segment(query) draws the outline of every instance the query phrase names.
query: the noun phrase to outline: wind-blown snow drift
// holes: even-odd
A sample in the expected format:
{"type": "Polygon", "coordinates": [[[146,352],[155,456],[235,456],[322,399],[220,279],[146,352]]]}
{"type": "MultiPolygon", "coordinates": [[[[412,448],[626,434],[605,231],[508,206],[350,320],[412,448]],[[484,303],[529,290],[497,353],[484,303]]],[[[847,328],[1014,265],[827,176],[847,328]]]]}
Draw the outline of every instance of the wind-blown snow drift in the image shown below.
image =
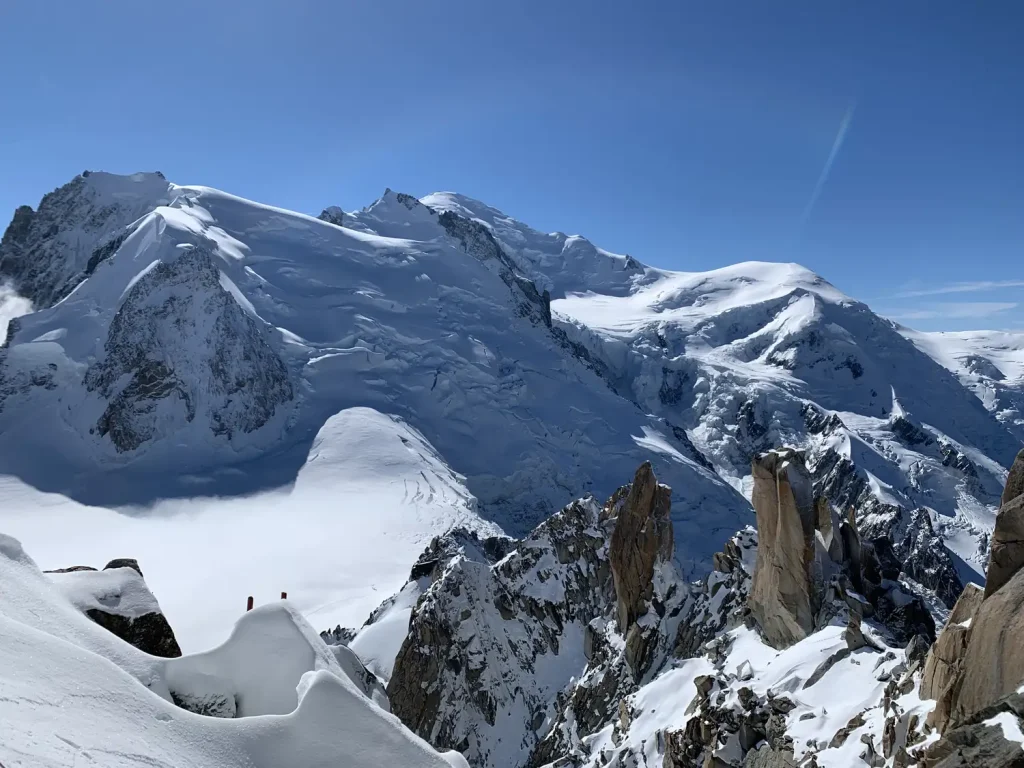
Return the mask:
{"type": "Polygon", "coordinates": [[[440,755],[369,699],[347,675],[308,623],[284,602],[243,615],[227,644],[209,653],[169,660],[148,656],[86,619],[51,585],[15,539],[0,534],[0,740],[0,762],[8,768],[37,768],[92,763],[113,767],[146,765],[205,768],[254,767],[419,766],[426,768],[465,768],[466,762],[457,754],[440,755]],[[211,700],[231,698],[238,720],[201,716],[175,706],[171,699],[211,700]]]}

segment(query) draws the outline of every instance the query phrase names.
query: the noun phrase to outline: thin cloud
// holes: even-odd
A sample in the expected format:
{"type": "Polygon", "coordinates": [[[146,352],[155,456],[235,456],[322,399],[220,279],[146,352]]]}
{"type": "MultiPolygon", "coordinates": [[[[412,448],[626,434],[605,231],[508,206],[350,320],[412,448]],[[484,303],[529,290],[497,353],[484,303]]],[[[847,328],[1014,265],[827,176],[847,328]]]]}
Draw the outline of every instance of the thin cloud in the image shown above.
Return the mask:
{"type": "Polygon", "coordinates": [[[798,237],[801,236],[826,183],[836,159],[844,143],[856,109],[856,103],[852,103],[848,109],[841,121],[835,138],[832,147],[810,197],[802,213],[798,229],[798,237]]]}
{"type": "Polygon", "coordinates": [[[962,319],[987,317],[995,314],[1012,310],[1021,305],[1016,302],[943,302],[924,308],[916,309],[896,310],[884,313],[896,320],[962,319]]]}
{"type": "Polygon", "coordinates": [[[894,294],[889,298],[912,298],[951,294],[986,291],[1020,287],[1024,287],[1024,280],[1006,280],[1004,281],[988,281],[962,282],[926,289],[906,291],[894,294]]]}

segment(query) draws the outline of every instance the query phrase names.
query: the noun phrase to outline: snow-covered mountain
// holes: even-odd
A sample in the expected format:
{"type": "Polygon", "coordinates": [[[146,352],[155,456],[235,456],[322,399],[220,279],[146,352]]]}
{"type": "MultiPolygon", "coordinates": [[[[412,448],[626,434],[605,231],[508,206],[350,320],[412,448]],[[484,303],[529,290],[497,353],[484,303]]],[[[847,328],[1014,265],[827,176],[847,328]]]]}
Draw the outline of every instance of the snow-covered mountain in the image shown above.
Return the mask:
{"type": "MultiPolygon", "coordinates": [[[[17,213],[0,243],[0,278],[35,308],[11,322],[0,355],[0,530],[20,538],[45,567],[137,556],[186,652],[217,644],[234,624],[243,596],[289,590],[295,604],[246,616],[223,648],[163,668],[98,638],[69,601],[46,585],[18,543],[0,542],[12,589],[0,598],[0,652],[24,664],[28,637],[43,632],[43,665],[71,641],[76,674],[118,705],[102,717],[175,723],[184,716],[164,706],[178,680],[239,701],[254,683],[230,671],[245,647],[287,634],[301,665],[285,664],[270,698],[288,702],[243,716],[285,715],[273,738],[313,740],[308,764],[329,764],[335,746],[318,720],[322,706],[366,723],[409,764],[454,764],[373,708],[364,684],[356,706],[347,679],[388,681],[394,712],[426,742],[465,753],[475,768],[549,764],[638,766],[652,759],[677,768],[702,755],[714,765],[784,765],[787,753],[826,765],[891,764],[893,746],[923,746],[914,719],[930,711],[917,694],[914,661],[970,581],[983,581],[999,500],[1024,433],[1024,335],[920,334],[885,319],[797,264],[744,263],[704,273],[669,272],[600,249],[582,237],[541,233],[469,197],[441,192],[419,199],[390,191],[361,212],[328,207],[316,218],[148,174],[88,173],[17,213]],[[809,471],[798,506],[814,496],[817,576],[814,631],[780,653],[771,647],[765,617],[745,615],[755,552],[752,459],[782,444],[802,450],[787,457],[809,471]],[[849,706],[831,707],[820,680],[835,667],[829,682],[850,690],[849,706]],[[299,613],[332,631],[330,655],[299,613]],[[140,682],[166,701],[150,702],[140,682]]],[[[265,731],[171,726],[178,734],[146,753],[166,755],[184,738],[193,764],[205,764],[205,740],[253,765],[265,731]]]]}
{"type": "Polygon", "coordinates": [[[541,233],[475,200],[448,192],[417,199],[391,191],[361,212],[327,208],[319,219],[251,202],[212,189],[173,185],[158,174],[89,173],[45,197],[36,210],[20,208],[0,245],[0,271],[38,310],[12,322],[0,361],[0,473],[93,505],[148,505],[161,498],[237,495],[291,486],[326,420],[349,407],[368,407],[406,420],[461,475],[483,518],[519,536],[569,500],[589,491],[601,496],[646,458],[673,490],[678,559],[692,576],[706,569],[722,538],[749,521],[749,459],[755,452],[780,444],[803,446],[835,479],[837,465],[875,498],[905,511],[923,507],[956,554],[962,578],[981,571],[1000,487],[1021,439],[1022,340],[1014,336],[916,334],[889,322],[798,265],[746,263],[706,273],[670,273],[597,248],[583,237],[541,233]]]}

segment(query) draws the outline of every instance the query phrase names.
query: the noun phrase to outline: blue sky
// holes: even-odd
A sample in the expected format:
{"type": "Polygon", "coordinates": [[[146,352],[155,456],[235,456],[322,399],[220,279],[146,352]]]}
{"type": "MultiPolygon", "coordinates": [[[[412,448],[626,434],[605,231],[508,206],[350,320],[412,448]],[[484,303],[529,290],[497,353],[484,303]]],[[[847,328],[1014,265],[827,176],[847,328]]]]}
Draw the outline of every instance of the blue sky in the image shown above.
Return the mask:
{"type": "Polygon", "coordinates": [[[749,259],[799,261],[881,312],[919,329],[1024,328],[1024,45],[1024,2],[951,0],[730,2],[463,2],[267,2],[45,2],[0,4],[0,88],[5,108],[0,127],[0,217],[89,168],[124,172],[157,169],[179,183],[205,184],[277,205],[315,213],[333,203],[350,210],[371,203],[387,186],[416,195],[452,189],[481,199],[540,229],[584,234],[599,245],[669,269],[701,270],[749,259]]]}

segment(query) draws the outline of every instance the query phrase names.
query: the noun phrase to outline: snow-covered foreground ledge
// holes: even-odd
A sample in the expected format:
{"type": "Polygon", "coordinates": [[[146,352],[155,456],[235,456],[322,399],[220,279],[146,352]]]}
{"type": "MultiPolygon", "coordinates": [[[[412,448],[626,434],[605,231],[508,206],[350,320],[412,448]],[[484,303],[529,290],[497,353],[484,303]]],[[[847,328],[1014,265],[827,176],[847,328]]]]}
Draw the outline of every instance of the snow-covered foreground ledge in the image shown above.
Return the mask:
{"type": "Polygon", "coordinates": [[[0,763],[7,768],[82,765],[219,768],[351,766],[355,768],[392,765],[431,768],[466,768],[465,760],[455,753],[440,755],[364,693],[306,621],[284,601],[243,615],[226,643],[210,652],[166,660],[141,652],[90,621],[41,572],[16,540],[0,533],[0,763]],[[175,706],[174,702],[230,704],[234,718],[202,716],[175,706]]]}

